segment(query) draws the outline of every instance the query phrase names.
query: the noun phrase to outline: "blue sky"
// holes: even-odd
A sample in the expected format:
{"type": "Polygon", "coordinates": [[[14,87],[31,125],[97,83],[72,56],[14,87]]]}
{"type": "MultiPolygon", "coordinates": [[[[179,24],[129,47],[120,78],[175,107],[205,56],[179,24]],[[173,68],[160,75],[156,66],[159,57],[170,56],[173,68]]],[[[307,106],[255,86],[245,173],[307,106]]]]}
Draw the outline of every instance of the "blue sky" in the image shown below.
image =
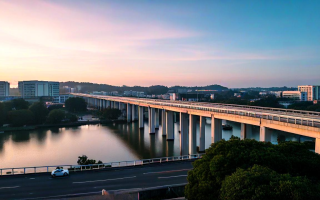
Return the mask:
{"type": "Polygon", "coordinates": [[[57,0],[51,1],[31,0],[27,2],[20,0],[7,1],[0,0],[0,7],[5,8],[6,12],[0,14],[0,41],[4,44],[0,50],[0,79],[7,80],[14,85],[18,80],[39,79],[62,81],[70,80],[103,83],[117,85],[200,85],[219,84],[230,87],[270,86],[296,86],[302,84],[320,84],[320,1],[227,1],[213,0],[205,1],[173,0],[134,1],[68,0],[57,0]]]}

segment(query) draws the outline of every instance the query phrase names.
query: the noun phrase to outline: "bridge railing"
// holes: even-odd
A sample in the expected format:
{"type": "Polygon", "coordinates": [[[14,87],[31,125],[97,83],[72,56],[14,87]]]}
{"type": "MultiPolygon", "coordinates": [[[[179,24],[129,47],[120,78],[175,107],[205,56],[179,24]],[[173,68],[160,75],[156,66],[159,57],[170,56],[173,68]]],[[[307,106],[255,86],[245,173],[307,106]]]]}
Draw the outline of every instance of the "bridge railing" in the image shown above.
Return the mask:
{"type": "Polygon", "coordinates": [[[90,170],[105,169],[123,167],[135,166],[139,166],[157,163],[163,163],[176,161],[180,161],[198,159],[204,154],[193,154],[191,155],[179,156],[167,157],[155,158],[138,160],[113,162],[99,164],[81,165],[63,165],[41,166],[28,167],[8,168],[1,168],[0,171],[0,176],[9,175],[25,174],[38,173],[43,173],[50,172],[57,168],[58,167],[72,171],[76,172],[77,171],[83,171],[90,170]]]}

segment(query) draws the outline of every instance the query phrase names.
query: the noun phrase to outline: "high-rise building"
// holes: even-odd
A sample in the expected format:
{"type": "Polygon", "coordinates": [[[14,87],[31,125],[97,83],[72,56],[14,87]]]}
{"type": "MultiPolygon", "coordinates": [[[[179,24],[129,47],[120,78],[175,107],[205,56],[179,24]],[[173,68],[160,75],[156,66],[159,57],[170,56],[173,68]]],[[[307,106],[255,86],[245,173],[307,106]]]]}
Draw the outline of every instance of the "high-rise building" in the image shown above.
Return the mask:
{"type": "Polygon", "coordinates": [[[5,81],[0,81],[0,97],[9,96],[10,83],[5,81]]]}
{"type": "Polygon", "coordinates": [[[298,91],[302,92],[306,92],[307,94],[307,101],[309,101],[320,100],[320,86],[316,86],[306,85],[304,86],[298,86],[298,91]]]}
{"type": "Polygon", "coordinates": [[[19,81],[18,85],[20,93],[23,99],[24,98],[30,98],[46,96],[53,96],[51,97],[59,96],[59,82],[38,81],[19,81]]]}

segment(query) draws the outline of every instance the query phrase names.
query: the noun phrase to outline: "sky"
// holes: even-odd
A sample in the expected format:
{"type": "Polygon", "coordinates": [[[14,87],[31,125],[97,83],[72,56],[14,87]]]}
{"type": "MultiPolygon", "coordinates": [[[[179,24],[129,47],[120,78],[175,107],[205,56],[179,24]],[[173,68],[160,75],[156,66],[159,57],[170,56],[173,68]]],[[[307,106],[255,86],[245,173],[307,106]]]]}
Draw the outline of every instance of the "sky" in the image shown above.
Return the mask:
{"type": "Polygon", "coordinates": [[[16,87],[19,80],[73,81],[98,83],[102,84],[135,86],[168,85],[201,86],[215,84],[231,87],[271,87],[275,86],[320,85],[320,1],[312,0],[263,0],[259,1],[233,0],[203,0],[199,1],[191,0],[89,0],[0,0],[0,81],[9,81],[12,87],[16,87]]]}

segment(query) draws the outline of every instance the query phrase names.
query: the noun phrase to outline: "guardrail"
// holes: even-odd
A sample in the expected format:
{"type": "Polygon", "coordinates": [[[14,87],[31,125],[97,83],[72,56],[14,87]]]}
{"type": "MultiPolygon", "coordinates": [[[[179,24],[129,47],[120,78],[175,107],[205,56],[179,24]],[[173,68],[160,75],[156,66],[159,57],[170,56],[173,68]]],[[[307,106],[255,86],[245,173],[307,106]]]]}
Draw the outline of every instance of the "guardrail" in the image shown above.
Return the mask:
{"type": "Polygon", "coordinates": [[[70,171],[78,171],[93,170],[100,169],[115,168],[122,167],[135,166],[139,166],[157,163],[163,163],[176,161],[180,161],[198,159],[204,154],[193,154],[191,155],[167,157],[165,157],[148,159],[129,161],[112,162],[99,164],[81,165],[64,165],[42,166],[29,167],[9,168],[4,168],[0,169],[0,176],[7,175],[27,174],[36,173],[42,173],[49,172],[57,168],[58,167],[66,168],[70,171]]]}
{"type": "Polygon", "coordinates": [[[266,119],[274,121],[278,121],[293,124],[308,126],[320,128],[320,112],[305,111],[275,108],[248,106],[228,104],[204,103],[194,102],[172,101],[149,99],[129,98],[125,97],[103,96],[96,95],[78,94],[71,94],[77,96],[93,98],[97,98],[103,100],[118,101],[124,103],[130,103],[134,102],[138,105],[141,103],[154,105],[167,106],[182,108],[193,109],[212,112],[220,113],[224,113],[251,117],[255,118],[266,119]],[[246,110],[251,109],[253,110],[246,110]]]}

